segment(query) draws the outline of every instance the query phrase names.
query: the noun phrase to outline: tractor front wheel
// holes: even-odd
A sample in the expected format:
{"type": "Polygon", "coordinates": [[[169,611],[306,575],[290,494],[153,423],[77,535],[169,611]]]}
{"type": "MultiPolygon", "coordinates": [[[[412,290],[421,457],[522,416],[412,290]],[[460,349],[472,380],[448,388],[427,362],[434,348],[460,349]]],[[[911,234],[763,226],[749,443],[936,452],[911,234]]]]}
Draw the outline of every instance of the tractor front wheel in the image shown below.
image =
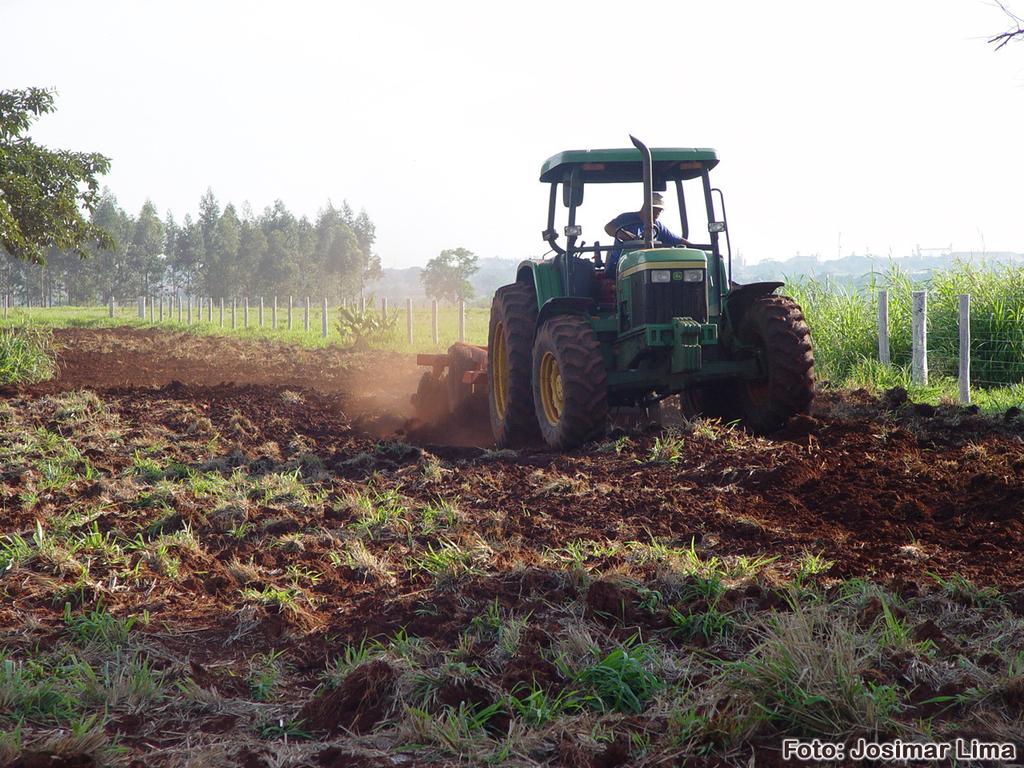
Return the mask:
{"type": "Polygon", "coordinates": [[[809,329],[801,309],[794,300],[786,296],[768,295],[759,298],[750,305],[740,321],[737,336],[742,343],[757,350],[767,373],[762,379],[738,382],[737,392],[744,425],[756,433],[768,433],[783,427],[790,416],[809,412],[814,395],[814,361],[809,329]]]}
{"type": "Polygon", "coordinates": [[[586,319],[575,315],[564,315],[551,318],[539,329],[533,348],[533,396],[537,419],[543,439],[548,446],[557,450],[569,449],[601,436],[607,428],[608,410],[605,366],[596,334],[586,319]]]}
{"type": "Polygon", "coordinates": [[[537,300],[532,284],[516,283],[498,288],[493,299],[489,325],[487,367],[489,391],[488,397],[491,428],[497,445],[502,448],[528,444],[536,440],[538,429],[533,403],[531,376],[533,339],[537,316],[537,300]]]}

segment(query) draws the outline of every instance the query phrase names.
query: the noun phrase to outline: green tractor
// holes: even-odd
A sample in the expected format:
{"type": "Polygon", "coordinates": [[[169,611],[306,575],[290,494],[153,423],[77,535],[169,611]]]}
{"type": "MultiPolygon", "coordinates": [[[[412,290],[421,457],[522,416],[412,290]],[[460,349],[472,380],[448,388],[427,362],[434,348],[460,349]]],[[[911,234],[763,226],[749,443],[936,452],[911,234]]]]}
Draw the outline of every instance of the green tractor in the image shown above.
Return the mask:
{"type": "Polygon", "coordinates": [[[757,434],[780,429],[792,415],[809,411],[814,394],[813,354],[809,330],[798,304],[774,292],[784,284],[769,282],[738,285],[731,281],[731,251],[722,193],[712,187],[709,173],[719,163],[714,149],[650,148],[631,136],[634,148],[562,152],[545,161],[539,179],[550,185],[547,226],[542,236],[555,254],[552,259],[522,261],[514,282],[497,290],[492,302],[487,349],[456,344],[447,355],[420,355],[420,363],[434,368],[426,374],[414,402],[427,405],[433,392],[448,393],[442,409],[450,413],[486,396],[494,440],[501,448],[530,444],[540,439],[551,448],[564,450],[604,435],[613,408],[649,406],[677,394],[685,416],[701,415],[739,422],[757,434]],[[643,239],[623,242],[615,276],[606,276],[601,257],[608,247],[583,243],[577,217],[588,184],[643,183],[643,239]],[[684,183],[702,188],[698,204],[705,208],[709,242],[670,248],[654,240],[653,193],[675,187],[683,238],[691,242],[684,183]],[[563,245],[554,227],[560,186],[562,203],[567,212],[563,245]],[[714,207],[717,194],[721,217],[714,207]]]}

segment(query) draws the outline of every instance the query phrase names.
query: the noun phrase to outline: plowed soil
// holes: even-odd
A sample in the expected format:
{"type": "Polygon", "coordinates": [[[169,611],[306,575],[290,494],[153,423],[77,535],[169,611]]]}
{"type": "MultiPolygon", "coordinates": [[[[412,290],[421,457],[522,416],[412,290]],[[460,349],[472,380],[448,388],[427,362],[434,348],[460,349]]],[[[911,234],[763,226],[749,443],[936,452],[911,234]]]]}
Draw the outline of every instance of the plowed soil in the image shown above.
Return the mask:
{"type": "MultiPolygon", "coordinates": [[[[708,540],[722,553],[795,555],[818,551],[834,562],[834,575],[908,578],[958,573],[982,584],[1016,586],[1024,583],[1024,419],[987,419],[957,407],[923,408],[880,400],[862,392],[820,395],[812,418],[801,417],[771,439],[689,436],[678,460],[668,465],[644,461],[657,434],[641,435],[619,453],[579,450],[562,456],[538,449],[478,465],[472,461],[488,447],[486,423],[475,432],[477,448],[434,444],[445,429],[404,432],[412,415],[409,399],[420,374],[411,356],[394,353],[357,354],[134,329],[57,330],[61,373],[55,380],[26,390],[32,396],[89,387],[140,423],[157,418],[168,404],[195,403],[220,427],[237,411],[245,416],[260,435],[300,434],[314,440],[338,475],[363,473],[344,464],[383,438],[414,441],[425,433],[431,453],[461,464],[451,488],[430,488],[430,494],[459,493],[464,501],[490,509],[529,509],[530,515],[509,514],[508,525],[539,549],[575,538],[618,537],[631,530],[683,541],[708,540]],[[539,470],[571,476],[571,492],[537,493],[529,478],[539,470]],[[302,393],[302,404],[289,404],[280,397],[283,390],[302,393]],[[477,491],[466,496],[466,482],[477,491]]],[[[382,466],[416,462],[416,454],[383,461],[382,466]]]]}
{"type": "MultiPolygon", "coordinates": [[[[672,629],[675,616],[703,614],[708,604],[658,608],[649,596],[669,600],[658,552],[691,553],[702,562],[766,561],[770,576],[789,581],[814,556],[823,586],[862,576],[904,597],[934,589],[937,581],[998,590],[1015,616],[1024,612],[1024,419],[983,417],[964,408],[917,408],[898,393],[821,392],[812,416],[794,417],[782,432],[762,439],[716,424],[615,429],[606,440],[563,455],[544,450],[495,451],[485,425],[410,429],[410,398],[420,374],[411,355],[304,349],[228,338],[130,329],[55,330],[61,373],[39,386],[0,389],[0,428],[16,422],[42,453],[0,467],[0,536],[36,543],[0,577],[0,646],[19,659],[67,643],[78,612],[98,604],[115,616],[147,616],[143,645],[182,693],[174,708],[114,706],[105,733],[116,736],[130,765],[420,765],[416,750],[385,759],[393,745],[429,742],[449,756],[463,749],[427,732],[431,716],[467,707],[478,712],[501,696],[531,685],[558,692],[567,683],[551,649],[580,621],[618,642],[672,629]],[[371,661],[321,687],[343,647],[392,637],[388,659],[371,661]],[[54,482],[54,434],[75,447],[74,479],[54,482]],[[524,618],[510,650],[486,627],[524,618]],[[83,548],[46,549],[58,522],[83,548]],[[405,659],[433,652],[448,678],[405,659]],[[289,720],[336,741],[304,744],[311,734],[285,730],[289,720]],[[423,686],[422,715],[395,702],[413,700],[423,686]],[[265,692],[264,668],[278,670],[265,692]],[[116,538],[121,554],[102,553],[116,538]],[[392,735],[375,741],[385,720],[392,735]]],[[[509,765],[671,765],[680,744],[660,745],[665,717],[616,719],[614,740],[550,733],[509,765]],[[638,762],[645,733],[667,762],[638,762]]],[[[895,654],[883,669],[863,672],[907,689],[906,724],[917,723],[940,690],[908,682],[913,659],[895,654]]],[[[770,581],[728,586],[719,608],[787,609],[770,581]]],[[[951,671],[958,651],[935,624],[913,627],[951,671]]],[[[499,711],[479,733],[505,734],[510,714],[499,711]]],[[[759,765],[775,761],[778,743],[756,744],[759,765]]],[[[750,749],[700,764],[748,764],[750,749]]],[[[672,636],[670,642],[701,655],[706,641],[672,636]]],[[[738,659],[755,641],[741,650],[715,650],[715,658],[738,659]]],[[[879,620],[881,608],[867,603],[864,626],[879,620]]]]}

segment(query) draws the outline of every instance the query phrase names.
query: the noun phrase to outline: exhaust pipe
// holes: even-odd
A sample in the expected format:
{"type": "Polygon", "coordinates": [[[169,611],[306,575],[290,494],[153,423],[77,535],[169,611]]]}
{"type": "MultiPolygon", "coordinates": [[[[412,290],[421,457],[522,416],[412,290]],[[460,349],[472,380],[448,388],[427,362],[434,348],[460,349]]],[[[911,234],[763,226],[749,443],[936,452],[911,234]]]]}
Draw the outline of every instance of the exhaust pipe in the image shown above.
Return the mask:
{"type": "Polygon", "coordinates": [[[644,205],[645,214],[643,223],[644,229],[644,241],[647,248],[653,247],[654,239],[653,194],[652,163],[652,158],[650,150],[645,144],[635,137],[630,135],[633,145],[641,152],[643,185],[644,205]]]}

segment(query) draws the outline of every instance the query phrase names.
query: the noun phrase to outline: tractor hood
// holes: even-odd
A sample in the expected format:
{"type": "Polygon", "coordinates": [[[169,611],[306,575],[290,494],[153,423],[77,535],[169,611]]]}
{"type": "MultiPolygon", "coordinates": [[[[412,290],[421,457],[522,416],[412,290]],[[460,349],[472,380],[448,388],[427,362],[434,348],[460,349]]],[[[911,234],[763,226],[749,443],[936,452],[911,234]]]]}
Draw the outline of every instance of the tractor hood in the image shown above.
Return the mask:
{"type": "Polygon", "coordinates": [[[640,249],[624,251],[618,263],[617,269],[618,277],[622,278],[646,269],[707,269],[707,255],[703,250],[691,248],[673,247],[669,248],[640,249]]]}

